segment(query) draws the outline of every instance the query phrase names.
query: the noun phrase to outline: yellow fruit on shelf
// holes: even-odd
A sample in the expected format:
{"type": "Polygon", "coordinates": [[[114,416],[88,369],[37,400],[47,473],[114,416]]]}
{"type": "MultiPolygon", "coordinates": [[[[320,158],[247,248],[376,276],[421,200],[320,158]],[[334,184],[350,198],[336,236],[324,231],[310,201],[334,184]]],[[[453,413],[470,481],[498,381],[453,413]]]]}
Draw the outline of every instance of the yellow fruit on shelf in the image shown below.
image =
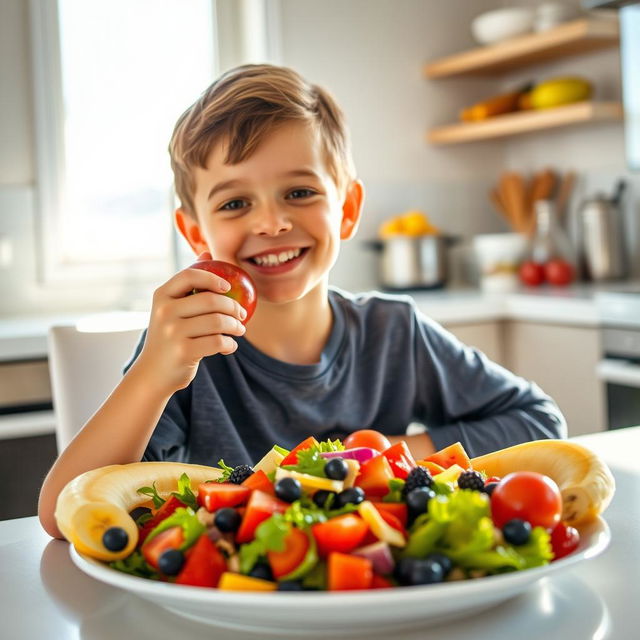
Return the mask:
{"type": "Polygon", "coordinates": [[[537,85],[531,90],[530,99],[531,104],[534,109],[544,109],[587,100],[591,97],[593,90],[592,84],[586,79],[579,77],[561,77],[548,80],[537,85]]]}

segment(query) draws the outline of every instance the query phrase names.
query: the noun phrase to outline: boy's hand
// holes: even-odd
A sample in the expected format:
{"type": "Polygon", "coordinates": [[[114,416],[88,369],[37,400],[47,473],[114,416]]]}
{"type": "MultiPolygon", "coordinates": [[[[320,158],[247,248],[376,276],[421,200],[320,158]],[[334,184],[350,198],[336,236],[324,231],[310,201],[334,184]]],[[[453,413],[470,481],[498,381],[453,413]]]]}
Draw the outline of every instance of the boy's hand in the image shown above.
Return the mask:
{"type": "Polygon", "coordinates": [[[134,366],[143,367],[150,382],[155,382],[159,389],[170,394],[188,385],[194,377],[200,360],[205,356],[217,354],[231,355],[237,348],[237,342],[230,336],[242,336],[246,329],[241,322],[247,313],[236,301],[222,294],[230,289],[229,283],[213,273],[199,269],[188,268],[178,273],[155,291],[147,334],[143,349],[134,366]],[[197,294],[189,295],[194,289],[200,290],[197,294]]]}

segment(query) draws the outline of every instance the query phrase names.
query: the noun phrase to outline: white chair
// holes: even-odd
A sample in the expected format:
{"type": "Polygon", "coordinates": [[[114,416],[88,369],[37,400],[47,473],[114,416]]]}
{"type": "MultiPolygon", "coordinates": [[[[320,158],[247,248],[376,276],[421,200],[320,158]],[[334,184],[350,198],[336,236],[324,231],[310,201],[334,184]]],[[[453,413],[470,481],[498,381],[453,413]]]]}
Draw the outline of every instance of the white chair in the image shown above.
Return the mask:
{"type": "Polygon", "coordinates": [[[121,379],[124,366],[129,360],[140,337],[144,322],[134,322],[135,328],[108,330],[98,330],[98,325],[82,330],[82,326],[51,326],[48,333],[48,351],[53,403],[56,420],[56,437],[58,453],[62,451],[85,423],[101,405],[121,379]]]}

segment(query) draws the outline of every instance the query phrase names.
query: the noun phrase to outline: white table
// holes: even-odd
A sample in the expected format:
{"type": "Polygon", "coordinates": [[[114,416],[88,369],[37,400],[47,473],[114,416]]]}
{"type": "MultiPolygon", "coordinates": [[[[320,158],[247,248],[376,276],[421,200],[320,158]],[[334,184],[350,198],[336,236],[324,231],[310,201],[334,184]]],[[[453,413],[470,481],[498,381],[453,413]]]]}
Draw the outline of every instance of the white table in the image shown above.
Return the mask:
{"type": "MultiPolygon", "coordinates": [[[[640,449],[640,427],[580,437],[575,439],[599,452],[610,465],[617,483],[616,495],[604,516],[612,531],[612,544],[602,555],[555,576],[544,579],[525,593],[481,614],[429,630],[402,635],[402,640],[435,637],[450,640],[494,640],[498,639],[537,640],[630,640],[640,638],[640,465],[637,460],[640,449]]],[[[41,529],[36,517],[0,522],[0,638],[8,640],[114,640],[205,639],[238,640],[245,638],[268,638],[272,636],[224,630],[189,621],[117,589],[95,581],[76,569],[70,560],[67,543],[50,539],[41,529]]],[[[369,634],[367,638],[388,638],[388,634],[378,636],[369,634]]]]}

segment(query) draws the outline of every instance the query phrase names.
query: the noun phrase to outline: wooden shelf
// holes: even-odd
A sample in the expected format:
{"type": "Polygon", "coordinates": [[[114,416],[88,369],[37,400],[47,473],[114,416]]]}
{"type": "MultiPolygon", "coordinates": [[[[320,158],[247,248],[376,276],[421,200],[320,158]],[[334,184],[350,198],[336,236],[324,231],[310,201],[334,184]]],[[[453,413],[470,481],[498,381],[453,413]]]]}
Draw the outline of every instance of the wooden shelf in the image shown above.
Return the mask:
{"type": "Polygon", "coordinates": [[[616,18],[585,18],[565,23],[547,31],[520,36],[497,44],[484,46],[449,56],[426,64],[424,68],[425,75],[430,78],[441,78],[465,75],[494,75],[498,72],[506,72],[518,68],[545,61],[617,46],[619,41],[618,22],[616,18]]]}
{"type": "Polygon", "coordinates": [[[494,117],[484,121],[466,123],[459,123],[437,127],[430,130],[427,135],[428,142],[432,144],[447,145],[508,136],[558,127],[603,121],[613,121],[623,119],[623,108],[621,103],[613,102],[581,102],[550,109],[517,112],[494,117]]]}

